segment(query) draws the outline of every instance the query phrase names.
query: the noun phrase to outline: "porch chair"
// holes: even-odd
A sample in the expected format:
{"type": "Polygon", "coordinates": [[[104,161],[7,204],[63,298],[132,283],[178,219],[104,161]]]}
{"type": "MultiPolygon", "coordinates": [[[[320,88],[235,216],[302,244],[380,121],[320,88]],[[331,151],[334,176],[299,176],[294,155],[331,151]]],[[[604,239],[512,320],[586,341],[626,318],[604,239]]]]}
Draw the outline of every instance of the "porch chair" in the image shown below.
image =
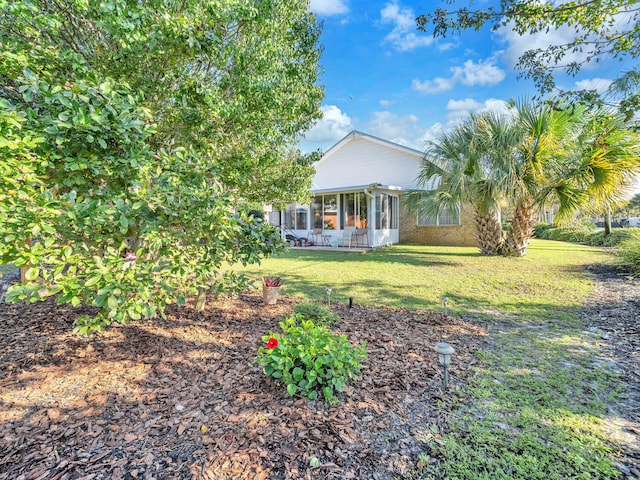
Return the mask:
{"type": "Polygon", "coordinates": [[[323,245],[322,229],[313,229],[308,232],[308,238],[312,243],[313,241],[313,245],[323,245]]]}
{"type": "Polygon", "coordinates": [[[347,246],[351,249],[352,235],[356,231],[356,226],[344,226],[342,237],[337,238],[337,247],[343,246],[347,246]]]}

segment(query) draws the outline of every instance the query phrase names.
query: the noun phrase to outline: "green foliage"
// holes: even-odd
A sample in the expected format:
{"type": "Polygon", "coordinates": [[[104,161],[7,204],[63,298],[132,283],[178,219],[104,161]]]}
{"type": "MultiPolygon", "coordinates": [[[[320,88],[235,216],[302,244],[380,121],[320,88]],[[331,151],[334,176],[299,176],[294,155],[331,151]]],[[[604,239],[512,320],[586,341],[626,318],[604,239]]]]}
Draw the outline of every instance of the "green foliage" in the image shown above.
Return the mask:
{"type": "Polygon", "coordinates": [[[617,254],[620,260],[620,267],[637,276],[640,275],[640,229],[639,229],[639,234],[633,238],[628,239],[623,242],[617,252],[617,254]]]}
{"type": "Polygon", "coordinates": [[[325,305],[315,302],[303,302],[294,306],[294,313],[312,321],[316,326],[323,326],[331,328],[339,318],[338,314],[325,305]]]}
{"type": "Polygon", "coordinates": [[[537,238],[544,238],[545,232],[556,227],[552,224],[546,223],[539,222],[541,223],[536,223],[534,226],[534,236],[537,238]]]}
{"type": "MultiPolygon", "coordinates": [[[[560,3],[548,2],[525,2],[513,0],[505,0],[498,6],[475,10],[465,7],[454,9],[437,8],[431,13],[417,16],[418,29],[422,31],[432,31],[434,36],[444,36],[470,29],[477,30],[488,24],[495,30],[507,28],[522,36],[528,34],[534,35],[565,28],[572,31],[573,35],[558,35],[565,41],[552,44],[545,48],[533,48],[524,52],[520,57],[516,67],[524,78],[531,78],[543,94],[559,90],[555,80],[558,71],[574,76],[589,62],[597,62],[606,57],[635,59],[640,55],[636,46],[640,40],[639,12],[630,6],[628,0],[595,0],[586,2],[574,1],[560,3]]],[[[631,119],[634,113],[640,109],[639,70],[634,65],[619,76],[608,92],[600,93],[593,89],[563,92],[565,96],[574,97],[595,105],[615,104],[624,115],[631,119]]],[[[475,2],[467,2],[471,7],[475,2]]]]}
{"type": "Polygon", "coordinates": [[[235,207],[243,200],[291,201],[306,197],[313,169],[302,155],[290,147],[318,115],[322,89],[315,85],[318,74],[318,29],[304,2],[227,0],[205,2],[190,0],[175,5],[158,0],[134,3],[123,0],[103,3],[71,0],[63,4],[0,0],[0,261],[28,268],[27,283],[11,287],[7,299],[33,302],[55,295],[57,302],[98,306],[98,317],[79,319],[77,329],[85,334],[114,322],[124,322],[163,313],[166,304],[184,303],[187,296],[236,291],[248,286],[245,277],[229,271],[230,264],[253,264],[285,247],[276,230],[235,207]]]}
{"type": "Polygon", "coordinates": [[[549,224],[537,224],[535,228],[535,234],[537,238],[550,240],[582,243],[595,246],[615,247],[621,245],[629,239],[640,239],[640,228],[634,228],[615,229],[607,236],[604,231],[600,230],[595,231],[588,226],[581,225],[568,227],[555,227],[549,224]]]}
{"type": "Polygon", "coordinates": [[[256,362],[262,365],[265,375],[281,380],[286,386],[288,396],[299,395],[314,401],[320,395],[331,404],[336,403],[335,393],[344,391],[345,385],[350,381],[358,378],[356,374],[361,370],[361,363],[366,357],[366,346],[364,342],[358,347],[351,346],[345,335],[334,335],[326,327],[313,325],[314,323],[298,314],[279,323],[283,334],[271,334],[262,338],[266,343],[271,339],[277,340],[276,348],[260,347],[256,362]]]}

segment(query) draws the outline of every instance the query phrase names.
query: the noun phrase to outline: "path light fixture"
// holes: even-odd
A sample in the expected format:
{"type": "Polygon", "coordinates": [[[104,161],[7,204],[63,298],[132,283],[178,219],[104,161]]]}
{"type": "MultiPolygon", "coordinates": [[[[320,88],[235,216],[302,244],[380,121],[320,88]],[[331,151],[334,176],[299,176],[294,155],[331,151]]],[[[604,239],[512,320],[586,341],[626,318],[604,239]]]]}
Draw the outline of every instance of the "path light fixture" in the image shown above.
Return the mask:
{"type": "Polygon", "coordinates": [[[435,350],[438,355],[438,359],[441,366],[443,367],[444,375],[443,383],[446,388],[448,385],[448,368],[451,364],[451,359],[455,351],[449,344],[444,342],[441,342],[436,345],[435,350]]]}
{"type": "Polygon", "coordinates": [[[443,303],[444,314],[447,315],[447,304],[448,300],[449,300],[447,296],[442,296],[441,299],[443,303]]]}
{"type": "Polygon", "coordinates": [[[328,304],[330,307],[331,303],[331,296],[332,288],[328,287],[327,286],[326,290],[328,297],[328,304]]]}

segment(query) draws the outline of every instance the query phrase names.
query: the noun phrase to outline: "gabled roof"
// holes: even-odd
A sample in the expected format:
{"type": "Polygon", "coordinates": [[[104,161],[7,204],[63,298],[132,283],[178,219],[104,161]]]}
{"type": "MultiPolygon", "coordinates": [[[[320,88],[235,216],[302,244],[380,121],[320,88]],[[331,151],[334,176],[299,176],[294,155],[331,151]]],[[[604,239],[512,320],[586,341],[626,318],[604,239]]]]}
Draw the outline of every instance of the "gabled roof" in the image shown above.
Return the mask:
{"type": "Polygon", "coordinates": [[[325,159],[333,155],[354,139],[365,139],[383,146],[411,155],[415,156],[421,159],[424,157],[424,153],[418,150],[408,147],[386,140],[355,130],[353,130],[325,152],[321,159],[315,164],[317,165],[321,164],[325,159]]]}

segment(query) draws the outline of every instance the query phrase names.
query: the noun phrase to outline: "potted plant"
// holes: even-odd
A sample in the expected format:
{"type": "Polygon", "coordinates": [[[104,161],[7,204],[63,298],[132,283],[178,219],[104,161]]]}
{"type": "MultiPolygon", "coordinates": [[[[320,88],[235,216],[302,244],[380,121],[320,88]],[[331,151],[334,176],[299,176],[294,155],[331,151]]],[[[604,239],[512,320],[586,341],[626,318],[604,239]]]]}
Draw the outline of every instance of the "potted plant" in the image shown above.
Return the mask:
{"type": "Polygon", "coordinates": [[[268,305],[275,304],[277,301],[279,293],[279,289],[282,284],[282,281],[280,277],[263,276],[263,303],[268,305]]]}

